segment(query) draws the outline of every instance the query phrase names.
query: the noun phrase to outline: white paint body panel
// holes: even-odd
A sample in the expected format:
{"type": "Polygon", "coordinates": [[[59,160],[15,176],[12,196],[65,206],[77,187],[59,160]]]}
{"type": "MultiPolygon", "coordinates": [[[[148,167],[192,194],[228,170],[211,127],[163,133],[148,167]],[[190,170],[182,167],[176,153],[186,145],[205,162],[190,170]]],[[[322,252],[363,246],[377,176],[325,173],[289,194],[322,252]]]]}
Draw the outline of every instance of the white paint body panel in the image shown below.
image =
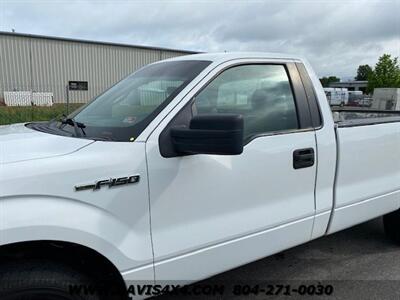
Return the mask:
{"type": "Polygon", "coordinates": [[[334,232],[400,208],[400,122],[362,126],[337,128],[339,156],[336,185],[335,209],[329,233],[334,232]]]}
{"type": "MultiPolygon", "coordinates": [[[[315,167],[298,170],[292,168],[292,154],[295,149],[315,147],[314,132],[300,133],[256,138],[245,147],[244,153],[238,156],[199,155],[167,159],[160,156],[157,142],[148,141],[148,157],[151,199],[152,227],[155,261],[160,261],[239,238],[295,221],[303,220],[314,216],[314,195],[315,167]],[[286,183],[287,188],[282,189],[282,182],[286,183]]],[[[303,243],[311,238],[312,222],[308,222],[309,227],[305,230],[303,226],[293,226],[291,234],[296,235],[303,243]]],[[[221,264],[225,266],[224,270],[234,267],[240,258],[243,252],[236,252],[230,257],[220,257],[221,264]]],[[[181,279],[188,278],[193,270],[186,268],[182,270],[173,263],[168,267],[171,272],[189,272],[181,279]]],[[[259,248],[260,252],[269,253],[271,244],[265,244],[263,248],[259,248]]],[[[255,248],[250,237],[247,241],[247,247],[255,248]]],[[[203,265],[193,257],[192,264],[203,265]]],[[[200,279],[209,274],[205,271],[200,279]]],[[[280,244],[274,240],[274,247],[280,244]]]]}
{"type": "MultiPolygon", "coordinates": [[[[1,223],[0,240],[2,245],[24,241],[45,240],[58,240],[77,243],[93,249],[103,254],[122,271],[148,266],[152,269],[152,254],[150,234],[148,195],[148,186],[146,172],[145,147],[144,143],[117,143],[95,142],[70,154],[37,159],[24,160],[0,165],[0,205],[1,223]],[[74,190],[74,185],[93,183],[97,180],[134,175],[141,174],[140,182],[120,188],[109,188],[96,191],[87,190],[78,192],[74,190]]],[[[51,138],[47,140],[36,140],[37,148],[42,141],[42,149],[51,148],[51,140],[55,149],[64,145],[67,149],[70,143],[85,142],[89,141],[72,138],[51,138]]],[[[13,140],[7,141],[0,135],[1,152],[12,147],[13,140]]]]}
{"type": "Polygon", "coordinates": [[[321,84],[307,61],[297,57],[279,54],[257,53],[224,53],[179,57],[174,60],[196,59],[213,61],[203,72],[181,91],[148,126],[133,143],[98,142],[82,139],[57,136],[33,131],[20,124],[0,127],[0,245],[37,240],[58,240],[76,243],[93,249],[108,258],[120,271],[126,280],[166,281],[171,280],[195,281],[263,257],[400,208],[400,123],[370,125],[338,129],[338,152],[332,115],[321,84]],[[238,156],[199,155],[166,159],[159,154],[158,137],[167,124],[206,82],[225,67],[238,63],[261,63],[303,62],[312,81],[323,119],[323,126],[314,130],[270,136],[258,137],[245,146],[244,153],[238,156]],[[90,184],[98,180],[140,174],[140,183],[116,188],[76,192],[73,187],[78,184],[90,184]],[[309,169],[292,170],[292,150],[313,147],[317,153],[315,165],[309,169]]]}
{"type": "Polygon", "coordinates": [[[33,130],[28,128],[23,124],[15,124],[13,125],[0,126],[0,164],[5,164],[27,160],[50,158],[51,157],[65,155],[78,150],[92,143],[94,141],[89,140],[73,138],[48,134],[33,130]]]}
{"type": "Polygon", "coordinates": [[[169,282],[174,283],[178,282],[183,283],[189,283],[197,281],[202,278],[208,277],[234,267],[242,265],[247,263],[281,251],[288,248],[301,244],[305,242],[304,233],[311,233],[310,228],[312,227],[313,217],[309,217],[298,221],[292,222],[266,230],[248,235],[212,246],[204,248],[170,259],[158,262],[155,265],[157,282],[164,284],[169,282]]]}

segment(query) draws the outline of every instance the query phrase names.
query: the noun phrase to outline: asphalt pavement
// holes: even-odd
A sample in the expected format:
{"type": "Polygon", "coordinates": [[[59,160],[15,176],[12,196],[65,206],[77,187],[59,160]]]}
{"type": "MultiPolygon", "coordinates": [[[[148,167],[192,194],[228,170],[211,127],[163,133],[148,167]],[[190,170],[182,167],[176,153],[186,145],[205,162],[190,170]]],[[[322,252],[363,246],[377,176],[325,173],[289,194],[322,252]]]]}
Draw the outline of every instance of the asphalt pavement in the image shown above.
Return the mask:
{"type": "MultiPolygon", "coordinates": [[[[400,299],[400,247],[387,238],[383,231],[382,220],[379,218],[357,226],[307,243],[266,258],[218,275],[204,281],[200,284],[215,286],[222,283],[227,285],[225,292],[214,297],[206,296],[180,296],[179,299],[253,299],[310,299],[309,294],[299,287],[304,285],[313,296],[312,299],[400,299]],[[240,287],[239,292],[249,292],[243,289],[246,284],[252,289],[250,293],[237,295],[233,291],[235,285],[240,287]],[[321,287],[325,289],[322,295],[316,295],[316,289],[321,287]],[[280,292],[276,295],[269,295],[272,290],[273,293],[280,292]],[[278,291],[279,285],[283,285],[282,290],[278,291]],[[330,293],[329,286],[333,288],[330,293]]],[[[163,296],[156,299],[164,300],[178,298],[175,296],[163,296]]]]}

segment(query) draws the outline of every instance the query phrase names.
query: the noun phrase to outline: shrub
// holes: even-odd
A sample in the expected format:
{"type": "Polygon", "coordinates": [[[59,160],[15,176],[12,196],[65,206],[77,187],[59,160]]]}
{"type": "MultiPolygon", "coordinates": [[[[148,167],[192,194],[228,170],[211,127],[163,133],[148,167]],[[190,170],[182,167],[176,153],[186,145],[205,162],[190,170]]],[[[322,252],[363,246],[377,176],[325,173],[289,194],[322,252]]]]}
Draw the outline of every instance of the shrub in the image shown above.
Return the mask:
{"type": "MultiPolygon", "coordinates": [[[[9,124],[36,121],[46,121],[54,118],[59,117],[66,113],[66,104],[55,104],[51,107],[31,106],[13,106],[15,107],[7,106],[0,106],[0,125],[5,125],[9,124]]],[[[70,104],[70,108],[69,111],[71,112],[79,108],[83,104],[70,104]]]]}

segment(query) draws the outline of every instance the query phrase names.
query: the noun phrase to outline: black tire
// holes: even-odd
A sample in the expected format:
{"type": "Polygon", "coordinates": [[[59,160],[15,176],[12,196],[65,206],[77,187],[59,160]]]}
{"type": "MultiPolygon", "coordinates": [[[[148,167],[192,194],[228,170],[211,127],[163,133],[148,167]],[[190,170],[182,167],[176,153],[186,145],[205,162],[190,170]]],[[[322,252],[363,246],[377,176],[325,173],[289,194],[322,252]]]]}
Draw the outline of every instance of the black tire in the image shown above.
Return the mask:
{"type": "Polygon", "coordinates": [[[384,230],[388,237],[395,242],[400,245],[400,210],[399,210],[392,212],[383,216],[383,218],[384,230]]]}
{"type": "Polygon", "coordinates": [[[87,293],[71,292],[71,286],[89,286],[96,289],[97,283],[88,276],[64,264],[48,261],[34,260],[23,261],[4,263],[0,265],[0,300],[92,300],[117,299],[113,297],[106,297],[100,293],[95,292],[90,295],[87,293]]]}

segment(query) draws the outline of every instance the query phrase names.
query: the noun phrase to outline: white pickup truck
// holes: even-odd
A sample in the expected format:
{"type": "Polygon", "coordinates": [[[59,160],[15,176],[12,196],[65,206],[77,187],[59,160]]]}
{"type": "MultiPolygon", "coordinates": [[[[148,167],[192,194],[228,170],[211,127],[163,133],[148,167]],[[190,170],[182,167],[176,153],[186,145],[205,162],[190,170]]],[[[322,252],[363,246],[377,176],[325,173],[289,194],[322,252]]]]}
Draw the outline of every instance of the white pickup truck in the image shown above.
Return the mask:
{"type": "Polygon", "coordinates": [[[79,110],[60,120],[0,127],[0,296],[33,295],[31,299],[103,299],[99,296],[72,296],[65,282],[84,284],[106,279],[118,288],[125,289],[128,282],[148,282],[155,284],[170,282],[194,282],[382,215],[386,230],[393,239],[400,242],[400,117],[396,112],[364,112],[342,110],[334,113],[335,121],[320,83],[307,61],[294,56],[264,53],[224,53],[193,55],[166,60],[146,66],[126,78],[79,110]]]}

